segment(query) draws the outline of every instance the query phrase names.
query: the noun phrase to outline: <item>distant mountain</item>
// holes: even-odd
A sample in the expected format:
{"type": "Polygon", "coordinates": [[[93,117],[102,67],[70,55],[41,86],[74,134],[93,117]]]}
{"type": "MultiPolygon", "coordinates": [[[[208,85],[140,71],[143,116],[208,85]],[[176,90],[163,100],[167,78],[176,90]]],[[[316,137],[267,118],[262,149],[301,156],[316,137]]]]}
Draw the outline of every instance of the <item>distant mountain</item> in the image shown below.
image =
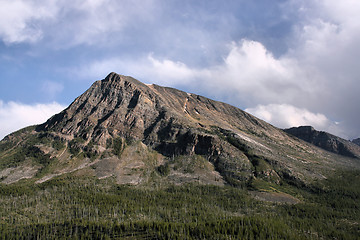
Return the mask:
{"type": "Polygon", "coordinates": [[[354,139],[351,141],[355,144],[356,144],[360,146],[360,138],[356,138],[358,139],[354,139]]]}
{"type": "MultiPolygon", "coordinates": [[[[286,181],[303,184],[315,178],[322,178],[336,167],[359,168],[359,161],[329,153],[291,136],[277,128],[233,106],[191,93],[187,93],[176,89],[154,85],[146,85],[131,77],[110,73],[104,80],[95,82],[87,91],[80,96],[66,109],[52,117],[43,124],[26,128],[9,135],[0,142],[0,178],[3,183],[11,183],[24,179],[31,179],[38,183],[43,182],[63,174],[91,175],[100,178],[115,178],[119,184],[158,184],[195,182],[206,184],[242,186],[258,179],[277,184],[286,181]]],[[[349,148],[340,139],[329,145],[334,152],[357,158],[359,153],[349,148]]],[[[320,143],[333,142],[325,140],[320,143]]]]}
{"type": "Polygon", "coordinates": [[[323,131],[316,131],[313,127],[309,126],[301,126],[299,127],[295,127],[283,130],[284,131],[305,141],[315,145],[321,148],[334,153],[349,157],[356,158],[360,158],[360,147],[352,142],[323,131]]]}

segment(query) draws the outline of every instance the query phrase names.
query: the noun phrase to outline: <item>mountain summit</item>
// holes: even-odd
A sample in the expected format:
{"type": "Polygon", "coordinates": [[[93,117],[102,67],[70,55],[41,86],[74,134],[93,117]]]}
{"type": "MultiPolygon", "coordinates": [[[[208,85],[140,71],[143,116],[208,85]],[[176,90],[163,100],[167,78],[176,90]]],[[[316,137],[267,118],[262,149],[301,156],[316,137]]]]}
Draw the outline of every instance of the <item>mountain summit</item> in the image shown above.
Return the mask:
{"type": "Polygon", "coordinates": [[[203,184],[230,185],[241,186],[256,181],[266,181],[278,184],[282,181],[291,181],[298,184],[303,184],[313,179],[325,177],[328,172],[339,166],[359,166],[359,161],[319,149],[233,106],[197,95],[171,88],[144,84],[131,77],[110,73],[104,80],[95,82],[87,91],[77,98],[70,106],[41,125],[29,127],[9,135],[0,143],[0,180],[5,183],[12,183],[24,178],[30,178],[39,183],[63,174],[84,174],[103,178],[114,177],[119,184],[160,184],[167,182],[178,184],[186,182],[198,182],[203,184]]]}

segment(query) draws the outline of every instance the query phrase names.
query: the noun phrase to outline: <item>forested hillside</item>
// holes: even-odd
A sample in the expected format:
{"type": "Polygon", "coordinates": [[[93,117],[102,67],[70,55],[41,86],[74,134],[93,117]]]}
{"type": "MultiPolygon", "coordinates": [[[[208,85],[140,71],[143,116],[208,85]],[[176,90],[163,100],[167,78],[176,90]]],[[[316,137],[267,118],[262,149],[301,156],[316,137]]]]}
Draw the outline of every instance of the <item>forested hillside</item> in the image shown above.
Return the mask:
{"type": "Polygon", "coordinates": [[[160,188],[147,186],[137,187],[114,184],[114,179],[101,179],[64,175],[38,185],[24,181],[10,185],[0,184],[0,239],[82,239],[86,238],[97,239],[358,239],[360,232],[360,171],[338,171],[332,178],[315,182],[310,186],[296,187],[286,182],[280,186],[268,183],[248,185],[245,189],[204,185],[193,183],[180,186],[171,185],[160,188]],[[283,204],[272,202],[260,201],[253,197],[254,190],[269,193],[282,192],[291,194],[301,201],[296,204],[283,204]]]}

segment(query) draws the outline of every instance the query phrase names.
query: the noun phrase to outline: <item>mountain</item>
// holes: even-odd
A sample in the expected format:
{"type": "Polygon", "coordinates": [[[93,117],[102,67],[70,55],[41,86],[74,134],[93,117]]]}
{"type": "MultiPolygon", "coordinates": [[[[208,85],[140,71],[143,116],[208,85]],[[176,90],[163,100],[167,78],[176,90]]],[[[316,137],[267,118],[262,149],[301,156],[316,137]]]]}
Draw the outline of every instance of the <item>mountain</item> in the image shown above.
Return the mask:
{"type": "Polygon", "coordinates": [[[283,130],[286,132],[314,145],[331,152],[345,156],[355,158],[360,158],[360,147],[352,142],[323,131],[316,131],[313,127],[309,126],[301,126],[299,127],[295,127],[283,130]]]}
{"type": "MultiPolygon", "coordinates": [[[[73,101],[70,106],[41,125],[28,127],[7,136],[0,142],[0,178],[3,183],[13,183],[23,179],[29,179],[39,184],[64,174],[94,176],[100,179],[113,177],[120,184],[144,185],[179,184],[189,182],[197,182],[203,184],[242,186],[261,181],[279,184],[284,181],[300,184],[306,184],[315,179],[324,178],[337,167],[359,168],[359,161],[325,151],[298,139],[271,125],[231,105],[209,99],[205,97],[171,88],[144,84],[131,77],[110,73],[104,80],[95,82],[87,91],[73,101]]],[[[351,157],[358,157],[357,153],[338,147],[338,153],[351,157]]]]}
{"type": "Polygon", "coordinates": [[[96,82],[67,108],[42,124],[25,128],[6,136],[0,143],[0,239],[7,239],[270,239],[359,239],[360,199],[360,163],[358,158],[344,156],[324,150],[283,131],[233,106],[194,94],[155,85],[146,85],[130,77],[111,73],[104,80],[96,82]]]}
{"type": "Polygon", "coordinates": [[[354,139],[351,141],[355,144],[356,144],[360,146],[360,138],[356,138],[358,139],[354,139]]]}

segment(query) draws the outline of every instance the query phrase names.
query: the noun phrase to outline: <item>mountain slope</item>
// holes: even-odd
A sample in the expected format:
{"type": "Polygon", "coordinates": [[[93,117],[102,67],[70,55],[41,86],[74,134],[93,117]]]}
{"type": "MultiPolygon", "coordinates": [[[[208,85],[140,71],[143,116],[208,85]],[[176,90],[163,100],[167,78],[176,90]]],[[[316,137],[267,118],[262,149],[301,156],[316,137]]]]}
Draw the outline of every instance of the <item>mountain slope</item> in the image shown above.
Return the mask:
{"type": "Polygon", "coordinates": [[[298,127],[295,127],[283,130],[284,131],[301,139],[305,141],[315,145],[328,151],[345,156],[355,158],[360,158],[360,147],[354,143],[331,134],[323,131],[316,131],[313,127],[309,126],[302,126],[298,127]]]}
{"type": "Polygon", "coordinates": [[[354,139],[351,141],[355,144],[360,146],[360,138],[356,138],[358,139],[354,139]]]}
{"type": "Polygon", "coordinates": [[[359,161],[333,154],[314,147],[233,106],[196,95],[170,88],[144,84],[135,79],[111,72],[104,80],[95,82],[85,93],[80,96],[66,109],[43,124],[21,130],[6,137],[0,144],[0,176],[3,183],[12,183],[24,178],[30,178],[37,182],[43,182],[62,174],[69,173],[95,176],[99,178],[115,177],[118,183],[127,184],[152,184],[194,182],[219,185],[228,184],[240,186],[256,181],[267,181],[279,184],[283,181],[291,181],[297,184],[302,184],[317,178],[321,178],[336,167],[359,167],[359,161]]]}

